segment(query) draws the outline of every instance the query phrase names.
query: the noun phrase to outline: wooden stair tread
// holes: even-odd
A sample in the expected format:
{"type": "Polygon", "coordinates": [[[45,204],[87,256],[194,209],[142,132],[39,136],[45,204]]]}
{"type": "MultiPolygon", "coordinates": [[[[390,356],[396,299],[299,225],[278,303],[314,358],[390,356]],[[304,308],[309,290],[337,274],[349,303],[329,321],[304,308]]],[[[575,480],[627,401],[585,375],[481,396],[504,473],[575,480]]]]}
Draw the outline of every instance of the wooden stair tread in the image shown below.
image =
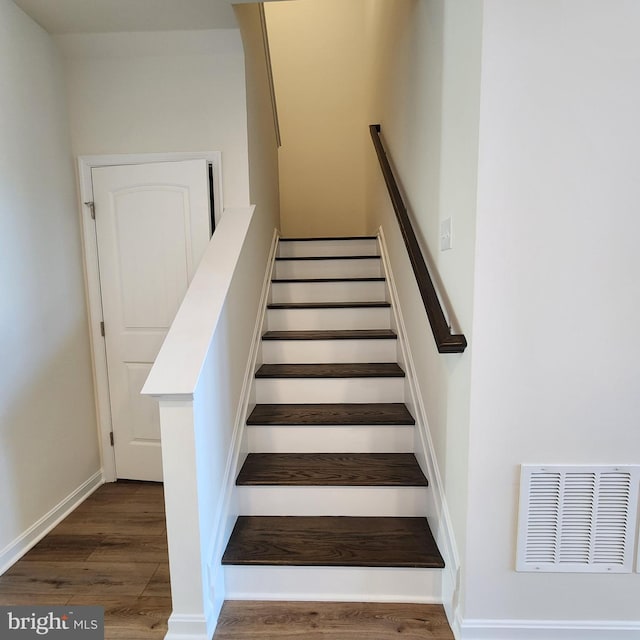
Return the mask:
{"type": "Polygon", "coordinates": [[[330,255],[328,256],[292,256],[276,257],[275,261],[315,261],[338,260],[380,260],[380,255],[349,255],[345,256],[341,255],[330,255]]]}
{"type": "Polygon", "coordinates": [[[441,568],[444,564],[425,518],[406,517],[272,516],[239,516],[222,559],[222,564],[245,565],[385,567],[441,568]]]}
{"type": "Polygon", "coordinates": [[[317,404],[257,404],[247,420],[247,425],[283,426],[298,425],[333,426],[342,425],[414,425],[415,421],[404,403],[321,403],[317,404]]]}
{"type": "Polygon", "coordinates": [[[264,379],[283,378],[368,378],[391,377],[404,377],[405,373],[397,363],[353,363],[287,364],[263,364],[256,373],[256,378],[264,379]]]}
{"type": "Polygon", "coordinates": [[[334,237],[328,236],[322,236],[318,237],[295,237],[279,238],[279,241],[284,242],[289,242],[293,241],[297,242],[310,241],[338,241],[361,240],[376,240],[378,236],[338,236],[334,237]]]}
{"type": "Polygon", "coordinates": [[[288,283],[320,283],[365,282],[384,282],[386,278],[379,276],[375,277],[339,277],[317,278],[274,278],[271,282],[275,284],[288,283]]]}
{"type": "Polygon", "coordinates": [[[413,453],[249,453],[236,480],[236,485],[281,486],[428,486],[428,483],[413,453]]]}
{"type": "Polygon", "coordinates": [[[344,308],[387,308],[391,306],[389,302],[383,301],[367,301],[363,302],[317,302],[295,303],[271,303],[267,305],[267,309],[321,309],[344,308]]]}
{"type": "Polygon", "coordinates": [[[397,339],[397,335],[391,329],[350,329],[348,330],[313,330],[291,331],[267,331],[262,337],[263,340],[340,340],[363,339],[397,339]]]}

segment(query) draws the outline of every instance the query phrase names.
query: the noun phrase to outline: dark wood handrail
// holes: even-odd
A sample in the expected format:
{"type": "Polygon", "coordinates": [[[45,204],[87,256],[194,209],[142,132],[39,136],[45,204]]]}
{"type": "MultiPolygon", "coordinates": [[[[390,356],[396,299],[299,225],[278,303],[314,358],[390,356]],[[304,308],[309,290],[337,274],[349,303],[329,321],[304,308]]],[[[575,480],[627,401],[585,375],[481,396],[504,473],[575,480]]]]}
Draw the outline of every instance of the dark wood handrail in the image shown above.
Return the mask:
{"type": "Polygon", "coordinates": [[[430,323],[439,353],[462,353],[468,344],[464,334],[452,334],[446,319],[409,217],[380,137],[380,124],[374,124],[369,127],[374,146],[377,154],[382,172],[404,241],[428,318],[430,323]]]}

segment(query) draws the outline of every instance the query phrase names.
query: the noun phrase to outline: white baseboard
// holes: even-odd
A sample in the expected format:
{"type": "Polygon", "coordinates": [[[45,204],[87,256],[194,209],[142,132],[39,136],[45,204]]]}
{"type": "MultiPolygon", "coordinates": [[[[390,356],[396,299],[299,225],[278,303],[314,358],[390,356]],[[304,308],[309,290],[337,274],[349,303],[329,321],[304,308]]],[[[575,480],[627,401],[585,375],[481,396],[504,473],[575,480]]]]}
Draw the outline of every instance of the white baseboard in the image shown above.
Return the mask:
{"type": "Polygon", "coordinates": [[[80,504],[100,486],[104,483],[102,470],[99,470],[37,521],[7,546],[0,551],[0,576],[24,555],[80,504]]]}
{"type": "Polygon", "coordinates": [[[416,422],[415,455],[429,481],[430,493],[428,519],[440,551],[445,561],[442,584],[442,601],[450,621],[453,619],[457,589],[459,562],[456,544],[441,477],[429,428],[425,406],[417,381],[417,376],[411,346],[408,341],[406,328],[383,229],[381,226],[378,231],[378,238],[381,256],[392,305],[392,310],[402,363],[405,368],[408,397],[406,403],[414,415],[416,422]]]}
{"type": "Polygon", "coordinates": [[[210,640],[212,633],[211,629],[215,628],[216,621],[209,619],[203,615],[171,614],[168,621],[168,631],[163,640],[210,640]]]}
{"type": "MultiPolygon", "coordinates": [[[[211,609],[216,619],[214,627],[225,597],[224,574],[220,561],[238,515],[233,501],[235,482],[244,448],[243,444],[247,417],[253,407],[252,398],[257,360],[260,350],[261,338],[265,321],[266,308],[279,236],[275,229],[266,267],[254,330],[235,419],[231,445],[228,453],[223,483],[224,491],[218,507],[215,520],[217,524],[208,556],[207,565],[209,578],[211,609]]],[[[174,640],[180,640],[177,635],[174,640]]],[[[173,636],[166,636],[171,640],[173,636]]]]}
{"type": "Polygon", "coordinates": [[[640,621],[565,620],[520,620],[462,619],[456,618],[453,627],[455,637],[459,640],[637,640],[640,636],[640,621]]]}

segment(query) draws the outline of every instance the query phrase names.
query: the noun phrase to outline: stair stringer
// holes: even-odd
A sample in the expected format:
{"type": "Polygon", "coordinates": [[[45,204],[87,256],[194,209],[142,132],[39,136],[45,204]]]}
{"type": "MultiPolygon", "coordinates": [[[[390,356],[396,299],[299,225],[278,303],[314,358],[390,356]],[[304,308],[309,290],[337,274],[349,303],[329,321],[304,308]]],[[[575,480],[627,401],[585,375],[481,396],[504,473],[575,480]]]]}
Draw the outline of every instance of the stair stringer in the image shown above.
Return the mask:
{"type": "Polygon", "coordinates": [[[235,483],[237,475],[247,455],[246,421],[255,405],[255,372],[261,364],[261,340],[266,324],[266,311],[271,289],[271,281],[279,239],[279,232],[275,228],[267,261],[257,314],[235,419],[231,444],[227,456],[223,482],[224,490],[216,510],[216,528],[211,540],[206,565],[209,587],[209,594],[216,621],[226,596],[226,587],[224,577],[224,568],[221,563],[222,555],[231,535],[236,519],[240,515],[235,483]]]}
{"type": "Polygon", "coordinates": [[[435,450],[429,427],[423,398],[416,380],[417,376],[411,349],[391,265],[383,229],[380,225],[378,232],[378,239],[383,271],[385,275],[389,298],[391,302],[393,327],[398,336],[397,344],[398,360],[405,370],[405,402],[416,420],[414,435],[414,452],[423,472],[429,480],[429,488],[427,502],[427,518],[445,563],[442,576],[442,602],[450,620],[452,620],[459,586],[459,557],[443,484],[435,454],[435,450]]]}

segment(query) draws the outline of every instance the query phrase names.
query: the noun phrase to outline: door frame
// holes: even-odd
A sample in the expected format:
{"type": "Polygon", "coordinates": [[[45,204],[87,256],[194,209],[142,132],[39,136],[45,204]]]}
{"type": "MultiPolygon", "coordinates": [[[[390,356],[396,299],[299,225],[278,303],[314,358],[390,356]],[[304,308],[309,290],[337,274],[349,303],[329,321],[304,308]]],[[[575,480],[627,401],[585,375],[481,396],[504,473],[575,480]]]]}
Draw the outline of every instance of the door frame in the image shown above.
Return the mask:
{"type": "Polygon", "coordinates": [[[114,448],[111,444],[112,422],[106,352],[106,343],[101,331],[101,323],[103,319],[96,227],[91,208],[86,203],[93,202],[92,168],[119,165],[128,165],[203,159],[213,165],[214,219],[216,227],[223,213],[221,162],[221,152],[215,151],[205,152],[178,152],[134,154],[86,155],[77,157],[78,168],[79,202],[87,308],[93,376],[95,405],[102,472],[104,482],[113,482],[117,479],[114,448]]]}

